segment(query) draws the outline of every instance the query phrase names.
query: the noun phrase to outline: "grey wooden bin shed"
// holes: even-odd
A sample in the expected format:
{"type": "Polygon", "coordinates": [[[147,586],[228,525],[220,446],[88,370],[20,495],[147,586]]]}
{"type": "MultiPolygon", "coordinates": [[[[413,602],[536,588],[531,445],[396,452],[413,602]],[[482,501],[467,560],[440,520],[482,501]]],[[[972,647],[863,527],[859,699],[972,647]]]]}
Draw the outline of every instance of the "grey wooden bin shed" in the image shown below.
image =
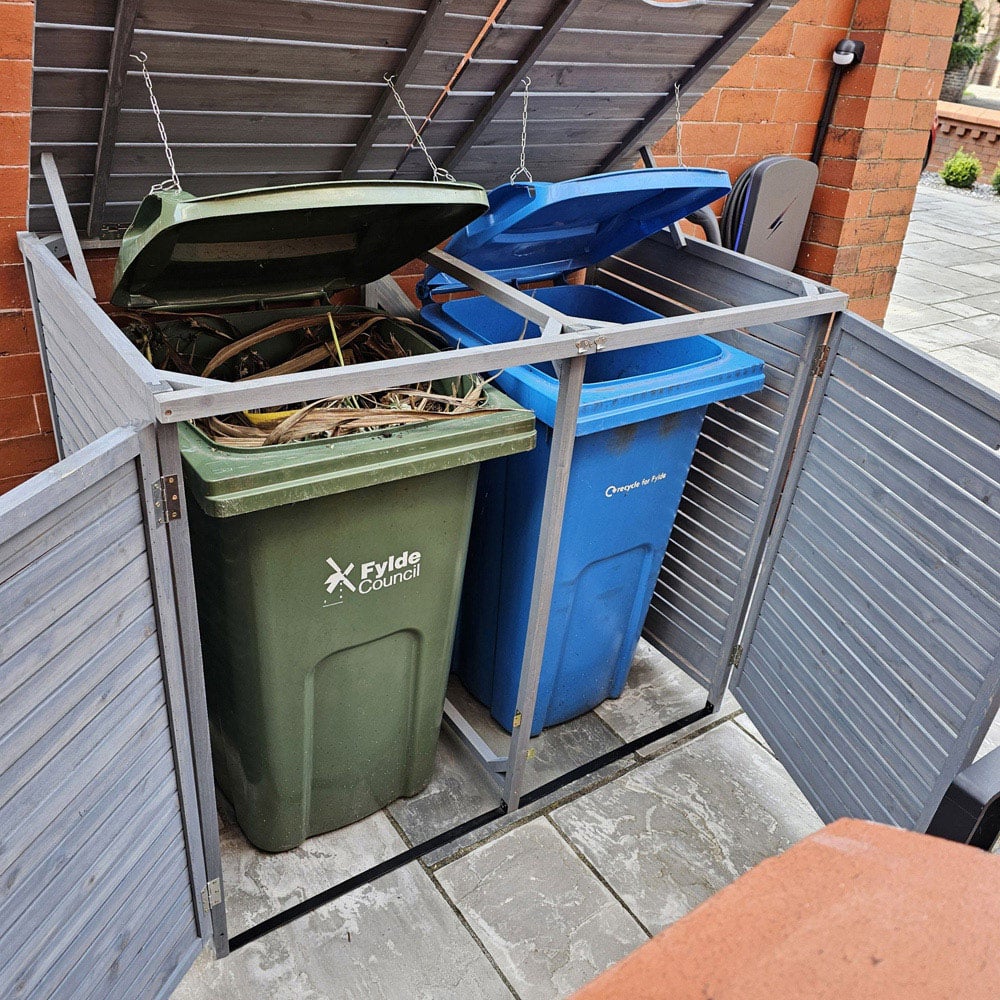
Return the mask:
{"type": "MultiPolygon", "coordinates": [[[[1000,683],[1000,398],[847,312],[841,293],[673,232],[658,235],[597,267],[590,279],[654,308],[665,321],[618,327],[579,323],[436,253],[434,262],[544,326],[539,340],[232,386],[160,372],[144,361],[91,298],[74,231],[112,237],[160,172],[162,152],[129,51],[146,50],[182,176],[195,193],[322,177],[426,175],[381,81],[392,70],[413,113],[428,113],[495,5],[471,0],[398,0],[393,6],[290,0],[225,4],[191,0],[38,0],[30,232],[21,235],[61,462],[0,500],[0,881],[4,996],[166,997],[206,940],[223,956],[228,947],[198,634],[176,430],[178,421],[246,406],[360,391],[415,379],[548,360],[560,362],[561,387],[529,638],[518,702],[526,718],[499,759],[452,708],[449,720],[496,779],[498,802],[519,806],[578,395],[588,354],[707,332],[766,360],[765,390],[710,409],[646,626],[646,637],[705,687],[708,713],[729,685],[822,817],[853,815],[926,830],[955,777],[968,765],[996,710],[1000,683]],[[54,153],[69,201],[51,200],[39,168],[42,154],[54,153]],[[77,257],[75,278],[60,258],[77,257]]],[[[686,106],[787,9],[778,3],[695,0],[661,6],[634,0],[511,1],[425,131],[436,157],[461,177],[493,184],[516,166],[521,76],[533,76],[529,164],[543,180],[628,164],[643,141],[664,131],[678,81],[686,106]],[[624,32],[639,64],[617,65],[624,32]]],[[[382,281],[366,292],[370,304],[398,307],[398,288],[382,281]]]]}

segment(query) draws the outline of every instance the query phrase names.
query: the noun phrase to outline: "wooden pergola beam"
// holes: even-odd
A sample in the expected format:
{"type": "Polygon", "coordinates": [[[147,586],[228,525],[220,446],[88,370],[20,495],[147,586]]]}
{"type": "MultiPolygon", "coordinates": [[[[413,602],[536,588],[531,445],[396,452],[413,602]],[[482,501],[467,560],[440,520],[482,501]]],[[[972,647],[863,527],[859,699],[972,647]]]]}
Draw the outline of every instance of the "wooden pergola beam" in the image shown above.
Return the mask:
{"type": "Polygon", "coordinates": [[[87,228],[88,235],[95,238],[100,236],[107,199],[112,160],[116,141],[127,75],[127,66],[132,45],[135,24],[138,8],[138,0],[118,0],[110,53],[109,66],[98,138],[87,228]]]}
{"type": "MultiPolygon", "coordinates": [[[[730,25],[729,29],[707,48],[698,61],[679,78],[677,83],[683,96],[713,64],[717,58],[769,8],[771,0],[756,0],[730,25]]],[[[672,113],[675,105],[675,94],[672,89],[670,93],[665,94],[657,100],[641,121],[637,122],[625,135],[614,150],[602,162],[596,172],[605,172],[653,138],[650,134],[654,128],[659,127],[662,119],[672,113]]]]}
{"type": "Polygon", "coordinates": [[[582,0],[561,0],[554,4],[545,23],[525,48],[515,66],[511,69],[498,89],[480,110],[473,121],[441,164],[445,169],[452,170],[474,144],[500,108],[514,92],[520,81],[540,57],[549,43],[572,15],[582,0]]]}
{"type": "MultiPolygon", "coordinates": [[[[445,16],[454,4],[454,0],[432,0],[411,39],[394,75],[396,88],[401,91],[415,72],[422,57],[440,29],[445,16]]],[[[382,129],[395,102],[390,89],[386,87],[358,137],[353,150],[341,171],[341,178],[349,179],[355,176],[362,166],[375,140],[382,129]]]]}

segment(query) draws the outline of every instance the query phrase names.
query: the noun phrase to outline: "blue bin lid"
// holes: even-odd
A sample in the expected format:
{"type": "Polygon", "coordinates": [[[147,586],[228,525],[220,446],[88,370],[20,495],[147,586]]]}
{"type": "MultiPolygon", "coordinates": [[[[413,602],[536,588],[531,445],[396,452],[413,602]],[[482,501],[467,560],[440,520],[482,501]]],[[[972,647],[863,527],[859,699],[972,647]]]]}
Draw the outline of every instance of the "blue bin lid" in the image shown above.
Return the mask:
{"type": "MultiPolygon", "coordinates": [[[[681,167],[628,170],[594,175],[560,182],[508,183],[489,192],[489,211],[458,232],[445,247],[448,253],[510,284],[552,279],[606,259],[727,194],[731,187],[728,175],[720,170],[681,167]]],[[[426,271],[420,294],[427,301],[433,293],[463,289],[462,283],[432,268],[426,271]]]]}

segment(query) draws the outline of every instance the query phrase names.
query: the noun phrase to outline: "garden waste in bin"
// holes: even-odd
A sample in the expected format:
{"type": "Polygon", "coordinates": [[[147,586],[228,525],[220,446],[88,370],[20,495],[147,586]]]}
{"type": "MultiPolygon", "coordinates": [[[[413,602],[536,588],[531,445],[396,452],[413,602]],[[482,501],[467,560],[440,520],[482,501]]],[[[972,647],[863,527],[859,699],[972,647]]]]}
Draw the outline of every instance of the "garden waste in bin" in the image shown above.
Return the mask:
{"type": "MultiPolygon", "coordinates": [[[[708,403],[761,389],[764,365],[756,358],[708,337],[700,336],[597,354],[587,359],[551,610],[532,730],[563,722],[621,694],[650,601],[708,403]]],[[[490,211],[457,234],[446,247],[450,254],[509,283],[554,280],[604,259],[724,195],[730,186],[726,175],[715,170],[661,169],[628,171],[551,184],[507,184],[490,193],[490,211]]],[[[454,665],[465,685],[508,731],[512,727],[524,648],[558,387],[553,366],[544,363],[505,370],[495,384],[537,414],[540,434],[535,450],[493,465],[481,476],[470,555],[475,570],[465,582],[454,665]]],[[[429,268],[421,287],[424,320],[460,347],[539,336],[539,328],[485,296],[433,303],[433,295],[458,289],[458,282],[429,268]]],[[[657,314],[604,288],[562,284],[529,293],[569,316],[624,324],[659,318],[657,314]]]]}
{"type": "MultiPolygon", "coordinates": [[[[533,447],[534,417],[488,385],[484,413],[461,418],[253,448],[221,445],[196,425],[180,426],[216,780],[251,842],[267,851],[289,849],[315,834],[353,822],[402,795],[414,795],[429,781],[441,718],[480,462],[533,447]]],[[[238,212],[241,200],[229,195],[228,224],[185,228],[141,207],[136,221],[154,231],[125,242],[116,302],[193,311],[157,318],[147,351],[167,351],[162,340],[172,329],[196,333],[184,343],[184,358],[195,357],[220,321],[231,333],[248,334],[281,320],[324,312],[339,323],[342,310],[315,306],[226,312],[216,302],[251,303],[266,297],[257,277],[283,299],[314,299],[360,275],[372,280],[401,256],[407,260],[436,240],[442,224],[426,214],[436,199],[451,199],[468,221],[482,210],[486,193],[469,185],[383,185],[392,213],[376,195],[367,212],[346,184],[344,211],[331,204],[307,214],[308,235],[294,236],[296,188],[283,200],[273,192],[245,192],[242,202],[271,202],[255,219],[238,212]],[[290,241],[281,251],[298,257],[261,264],[259,257],[275,240],[290,241]],[[376,261],[356,259],[382,218],[382,237],[370,245],[376,261]],[[402,202],[403,186],[417,202],[411,214],[402,202]]],[[[378,322],[409,354],[435,350],[413,325],[382,317],[378,322]]],[[[213,374],[239,378],[244,364],[288,346],[284,333],[227,362],[213,374]]],[[[464,393],[475,383],[468,377],[433,387],[464,393]]]]}

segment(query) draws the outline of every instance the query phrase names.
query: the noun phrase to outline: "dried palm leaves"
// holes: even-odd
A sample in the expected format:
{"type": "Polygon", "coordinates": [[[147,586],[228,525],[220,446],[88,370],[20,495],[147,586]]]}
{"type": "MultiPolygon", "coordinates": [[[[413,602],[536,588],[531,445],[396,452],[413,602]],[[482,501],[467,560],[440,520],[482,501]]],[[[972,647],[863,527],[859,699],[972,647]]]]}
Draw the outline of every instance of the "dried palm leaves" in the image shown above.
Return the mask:
{"type": "MultiPolygon", "coordinates": [[[[407,319],[359,309],[329,310],[283,318],[250,333],[242,333],[224,316],[206,313],[165,316],[130,313],[119,318],[124,331],[148,359],[163,369],[234,381],[243,381],[328,366],[336,367],[412,355],[396,335],[409,339],[420,326],[407,319]]],[[[475,375],[450,384],[428,383],[376,393],[323,399],[296,406],[226,415],[199,421],[200,428],[217,443],[232,447],[251,448],[431,422],[459,419],[492,410],[485,409],[484,381],[475,375]]]]}

